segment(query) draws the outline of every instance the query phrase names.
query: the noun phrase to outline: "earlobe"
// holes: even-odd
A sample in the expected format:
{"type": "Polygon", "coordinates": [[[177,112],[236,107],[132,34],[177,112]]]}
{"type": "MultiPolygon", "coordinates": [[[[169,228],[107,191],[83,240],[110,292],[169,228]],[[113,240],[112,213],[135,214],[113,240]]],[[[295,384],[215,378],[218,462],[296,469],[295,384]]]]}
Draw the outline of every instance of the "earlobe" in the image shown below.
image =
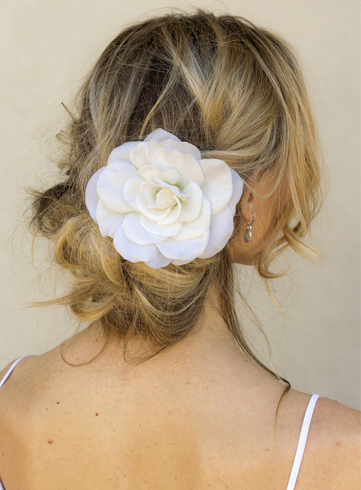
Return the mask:
{"type": "Polygon", "coordinates": [[[252,191],[253,187],[257,186],[258,178],[262,170],[263,169],[259,168],[252,173],[247,181],[247,187],[245,184],[241,200],[241,213],[246,222],[252,222],[253,218],[253,214],[255,211],[255,195],[252,191]]]}

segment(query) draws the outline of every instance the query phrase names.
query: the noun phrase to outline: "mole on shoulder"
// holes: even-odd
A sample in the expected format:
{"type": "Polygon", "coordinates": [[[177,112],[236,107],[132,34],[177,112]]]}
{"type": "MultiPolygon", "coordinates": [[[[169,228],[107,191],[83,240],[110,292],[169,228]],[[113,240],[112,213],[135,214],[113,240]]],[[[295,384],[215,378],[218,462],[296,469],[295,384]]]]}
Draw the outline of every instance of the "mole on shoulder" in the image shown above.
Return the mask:
{"type": "Polygon", "coordinates": [[[50,438],[48,441],[49,444],[52,444],[53,442],[52,438],[51,440],[50,438]]]}

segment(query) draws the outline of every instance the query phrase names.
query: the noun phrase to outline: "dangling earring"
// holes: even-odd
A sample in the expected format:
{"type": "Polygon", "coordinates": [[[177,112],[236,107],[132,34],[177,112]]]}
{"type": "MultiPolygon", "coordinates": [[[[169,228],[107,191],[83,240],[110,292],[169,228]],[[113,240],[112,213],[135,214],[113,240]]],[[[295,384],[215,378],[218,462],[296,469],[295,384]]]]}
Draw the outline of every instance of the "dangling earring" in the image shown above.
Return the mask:
{"type": "Polygon", "coordinates": [[[253,212],[253,218],[252,222],[247,222],[247,226],[244,240],[248,243],[252,240],[252,226],[255,220],[255,212],[253,212]]]}

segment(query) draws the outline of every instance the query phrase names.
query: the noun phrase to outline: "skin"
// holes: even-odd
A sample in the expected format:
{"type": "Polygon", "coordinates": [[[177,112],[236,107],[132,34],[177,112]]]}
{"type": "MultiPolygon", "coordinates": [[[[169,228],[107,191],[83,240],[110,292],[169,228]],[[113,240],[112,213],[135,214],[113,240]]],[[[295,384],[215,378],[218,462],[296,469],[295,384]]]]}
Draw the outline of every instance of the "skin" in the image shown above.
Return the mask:
{"type": "MultiPolygon", "coordinates": [[[[155,358],[148,361],[142,366],[136,368],[137,373],[141,372],[150,366],[161,367],[165,364],[191,365],[192,369],[199,368],[217,358],[227,363],[230,358],[235,361],[248,362],[248,358],[242,353],[236,344],[225,322],[218,311],[219,305],[219,300],[214,290],[210,290],[208,299],[205,305],[205,313],[203,319],[195,327],[192,335],[173,346],[159,353],[155,358]]],[[[264,246],[266,238],[279,214],[287,203],[289,194],[285,192],[283,187],[269,195],[274,183],[274,177],[271,171],[260,176],[260,170],[256,170],[250,177],[248,182],[249,188],[244,186],[241,202],[242,225],[238,236],[233,240],[230,248],[232,263],[252,265],[264,246]],[[252,230],[253,234],[252,241],[247,243],[244,239],[247,223],[252,221],[253,211],[257,214],[252,230]]],[[[103,346],[102,329],[100,321],[96,321],[63,344],[63,351],[64,359],[71,363],[78,364],[92,358],[99,352],[99,345],[103,346]],[[79,358],[79,354],[84,350],[84,357],[79,358]]],[[[96,361],[103,364],[109,363],[118,365],[123,373],[130,373],[135,369],[127,366],[124,361],[119,359],[119,344],[109,343],[96,361]]],[[[128,345],[129,353],[146,354],[150,346],[143,341],[131,340],[128,345]]],[[[270,379],[260,368],[252,366],[261,378],[270,379]]]]}
{"type": "Polygon", "coordinates": [[[268,235],[280,215],[287,204],[290,195],[285,184],[281,185],[278,192],[277,190],[270,195],[274,182],[274,176],[271,172],[267,172],[259,178],[260,174],[259,168],[252,174],[248,183],[250,188],[244,186],[241,202],[242,225],[240,235],[235,240],[230,243],[231,254],[233,263],[248,265],[253,265],[256,258],[264,248],[266,241],[268,235]],[[252,222],[253,218],[253,212],[255,212],[255,220],[252,226],[252,239],[249,243],[244,240],[247,224],[252,222]]]}
{"type": "MultiPolygon", "coordinates": [[[[274,183],[274,177],[271,171],[260,176],[260,170],[256,170],[249,178],[249,188],[244,186],[241,202],[242,225],[239,235],[233,240],[230,248],[232,262],[238,264],[253,265],[256,258],[264,247],[267,236],[275,222],[287,203],[289,195],[282,186],[280,191],[269,194],[274,183]],[[253,212],[257,213],[252,229],[253,234],[252,241],[247,243],[244,239],[247,223],[252,221],[253,212]]],[[[217,296],[212,289],[205,305],[205,314],[202,322],[195,326],[193,335],[155,356],[161,362],[171,362],[175,359],[180,362],[188,357],[193,361],[198,358],[200,362],[204,362],[206,357],[217,356],[220,351],[225,357],[235,355],[243,360],[247,359],[245,355],[240,352],[232,337],[226,324],[217,310],[220,304],[217,296]]],[[[85,342],[95,356],[100,342],[102,346],[102,330],[100,322],[96,321],[80,333],[77,338],[70,339],[71,344],[66,343],[65,352],[68,345],[72,345],[71,349],[75,348],[75,343],[85,342]]],[[[119,360],[119,346],[109,344],[100,356],[119,360]]],[[[147,346],[134,340],[129,343],[129,352],[147,353],[147,346]]],[[[122,369],[128,370],[126,366],[122,364],[122,369]]],[[[157,363],[155,359],[147,362],[157,363]]],[[[65,356],[66,360],[72,361],[65,356]]]]}
{"type": "MultiPolygon", "coordinates": [[[[275,439],[273,429],[276,407],[285,387],[246,357],[235,343],[217,309],[218,298],[212,289],[205,307],[204,320],[193,329],[195,333],[136,368],[125,365],[117,345],[110,344],[97,356],[103,345],[101,324],[97,321],[61,345],[61,353],[68,363],[79,365],[95,358],[90,364],[74,368],[64,363],[60,356],[60,345],[42,355],[22,360],[2,389],[0,399],[0,475],[7,489],[70,488],[104,488],[104,480],[109,490],[126,488],[182,490],[186,488],[201,490],[210,487],[216,489],[278,490],[286,488],[309,395],[292,389],[282,403],[279,413],[279,421],[275,439]],[[32,461],[36,461],[38,471],[33,472],[32,461]],[[30,459],[27,440],[32,453],[30,459]],[[3,418],[4,413],[14,415],[3,418]]],[[[318,401],[314,412],[306,449],[297,483],[297,489],[356,490],[359,486],[359,463],[356,455],[361,454],[359,413],[323,396],[318,401]]],[[[245,189],[241,199],[242,229],[234,241],[233,259],[235,263],[251,265],[264,246],[266,237],[286,200],[284,191],[265,198],[272,184],[272,176],[265,174],[259,181],[255,173],[249,189],[245,189]],[[257,213],[252,243],[244,243],[244,232],[253,212],[257,213]]],[[[147,345],[132,341],[129,351],[140,353],[147,350],[147,345]]],[[[5,375],[9,365],[0,374],[0,378],[5,375]]]]}
{"type": "MultiPolygon", "coordinates": [[[[273,176],[271,172],[265,173],[260,179],[260,170],[256,170],[249,179],[249,188],[244,186],[241,202],[242,226],[239,235],[233,240],[230,250],[233,263],[252,265],[264,246],[267,235],[271,229],[279,211],[285,206],[288,197],[287,193],[274,192],[271,196],[268,196],[272,188],[273,182],[273,176]],[[244,239],[247,223],[252,221],[253,211],[257,214],[252,230],[253,234],[252,241],[247,243],[244,239]],[[286,199],[282,196],[286,195],[286,199]]],[[[158,354],[157,358],[162,360],[166,357],[168,362],[175,358],[185,359],[185,349],[190,357],[201,359],[204,353],[215,355],[219,348],[227,357],[227,352],[224,352],[225,346],[233,352],[239,352],[239,348],[235,344],[226,324],[218,312],[219,302],[215,292],[211,290],[205,306],[205,313],[203,321],[195,326],[195,334],[173,346],[165,352],[158,354]]],[[[100,322],[96,321],[78,335],[77,339],[70,339],[74,349],[74,342],[86,342],[89,349],[93,344],[97,350],[102,341],[102,330],[100,322]]],[[[110,344],[101,355],[119,358],[119,346],[110,344]]],[[[136,341],[131,341],[129,347],[130,352],[147,352],[143,340],[141,345],[136,341]]]]}

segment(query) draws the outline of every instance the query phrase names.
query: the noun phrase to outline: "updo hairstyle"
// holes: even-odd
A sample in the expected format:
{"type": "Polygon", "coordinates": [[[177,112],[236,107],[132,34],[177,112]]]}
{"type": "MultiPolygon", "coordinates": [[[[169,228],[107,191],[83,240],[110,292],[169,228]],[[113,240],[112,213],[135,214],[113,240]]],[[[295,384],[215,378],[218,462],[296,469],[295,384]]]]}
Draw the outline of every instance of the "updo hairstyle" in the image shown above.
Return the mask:
{"type": "Polygon", "coordinates": [[[270,374],[286,383],[288,391],[291,385],[263,364],[252,351],[246,340],[235,307],[234,270],[230,259],[229,246],[246,226],[238,203],[234,220],[234,233],[224,249],[211,258],[195,260],[185,265],[152,269],[142,262],[132,263],[120,256],[113,246],[111,237],[103,238],[85,206],[85,188],[91,176],[104,165],[113,149],[129,141],[140,141],[157,128],[161,128],[196,146],[204,158],[222,159],[243,178],[246,187],[252,173],[260,167],[261,175],[271,170],[275,181],[271,192],[290,191],[288,204],[269,235],[256,264],[259,275],[267,282],[284,274],[270,271],[271,262],[288,246],[311,261],[319,253],[303,240],[321,205],[320,179],[322,159],[315,121],[297,58],[293,48],[280,36],[241,17],[227,14],[217,15],[196,7],[195,14],[175,11],[127,26],[110,42],[85,79],[73,103],[68,104],[71,115],[64,130],[59,135],[62,151],[58,164],[62,177],[57,184],[46,190],[32,190],[32,231],[53,241],[55,262],[71,273],[71,288],[65,296],[36,304],[67,304],[80,323],[100,320],[106,341],[120,342],[126,362],[138,364],[193,334],[194,326],[201,320],[209,290],[215,290],[220,297],[220,313],[241,350],[270,374]],[[136,337],[151,342],[155,351],[145,358],[127,358],[127,342],[136,337]]]}

